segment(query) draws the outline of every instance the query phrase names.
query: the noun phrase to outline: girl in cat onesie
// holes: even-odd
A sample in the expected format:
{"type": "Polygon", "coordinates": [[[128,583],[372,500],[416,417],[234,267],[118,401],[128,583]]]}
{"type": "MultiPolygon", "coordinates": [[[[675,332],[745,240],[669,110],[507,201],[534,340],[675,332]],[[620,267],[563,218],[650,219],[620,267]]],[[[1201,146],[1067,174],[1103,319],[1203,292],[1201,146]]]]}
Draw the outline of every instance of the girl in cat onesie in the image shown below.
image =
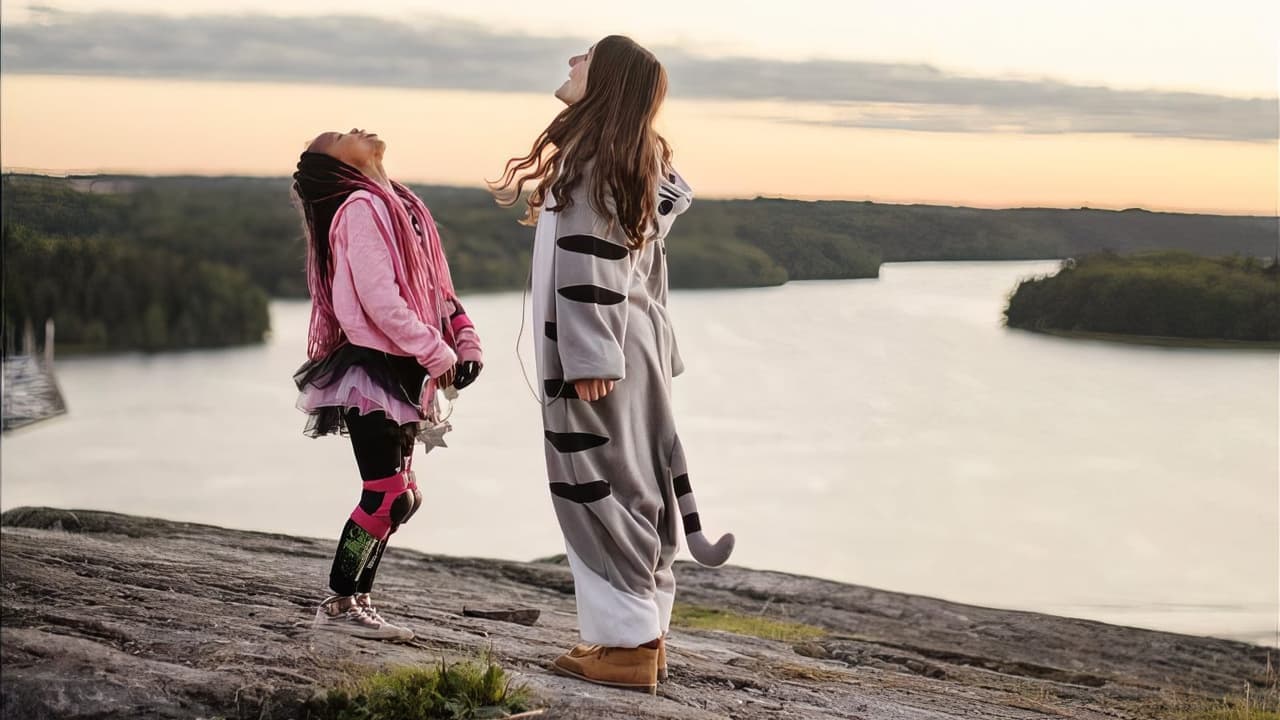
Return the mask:
{"type": "Polygon", "coordinates": [[[537,368],[542,390],[546,464],[554,508],[562,530],[575,583],[581,643],[554,660],[555,671],[595,683],[653,692],[665,673],[665,643],[676,586],[672,566],[682,528],[695,559],[706,565],[723,564],[733,548],[731,534],[713,544],[703,535],[672,414],[671,379],[683,369],[666,308],[668,292],[665,240],[675,218],[691,205],[692,191],[671,164],[671,149],[652,126],[668,87],[665,70],[652,53],[624,36],[608,36],[569,61],[569,78],[555,93],[567,106],[535,141],[528,155],[510,160],[502,178],[492,186],[501,204],[515,204],[525,183],[533,182],[525,223],[537,222],[531,272],[537,368]]]}

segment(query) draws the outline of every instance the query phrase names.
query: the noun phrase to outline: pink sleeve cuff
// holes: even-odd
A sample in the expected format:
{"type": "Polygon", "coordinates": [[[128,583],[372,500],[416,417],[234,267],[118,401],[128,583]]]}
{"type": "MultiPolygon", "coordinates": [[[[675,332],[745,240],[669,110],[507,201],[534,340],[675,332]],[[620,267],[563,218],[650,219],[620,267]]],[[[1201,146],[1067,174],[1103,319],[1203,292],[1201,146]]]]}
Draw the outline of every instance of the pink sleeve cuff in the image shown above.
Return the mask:
{"type": "Polygon", "coordinates": [[[456,337],[459,336],[464,329],[474,329],[474,324],[465,313],[456,313],[451,319],[451,327],[456,337]]]}
{"type": "Polygon", "coordinates": [[[459,331],[454,331],[457,345],[457,353],[460,360],[467,361],[483,362],[482,348],[477,334],[473,326],[469,324],[459,331]]]}
{"type": "Polygon", "coordinates": [[[483,362],[483,355],[479,338],[473,323],[455,299],[454,306],[458,309],[450,318],[450,324],[453,334],[459,359],[465,361],[483,362]]]}
{"type": "Polygon", "coordinates": [[[438,377],[456,365],[458,361],[458,355],[452,350],[446,346],[429,357],[422,357],[418,358],[419,363],[427,370],[429,377],[433,378],[438,377]]]}

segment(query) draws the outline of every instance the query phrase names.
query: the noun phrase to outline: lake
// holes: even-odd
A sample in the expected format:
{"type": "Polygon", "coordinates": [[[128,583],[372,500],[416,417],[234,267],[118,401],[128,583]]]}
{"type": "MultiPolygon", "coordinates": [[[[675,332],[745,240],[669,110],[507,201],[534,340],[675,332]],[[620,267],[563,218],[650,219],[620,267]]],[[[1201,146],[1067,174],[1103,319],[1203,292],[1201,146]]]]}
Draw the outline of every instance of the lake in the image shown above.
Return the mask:
{"type": "MultiPolygon", "coordinates": [[[[1276,645],[1280,608],[1280,352],[1159,348],[1044,336],[1003,328],[1000,311],[1018,278],[1054,271],[1053,262],[887,264],[880,279],[792,283],[780,288],[674,292],[670,306],[688,372],[675,380],[677,416],[707,534],[733,531],[739,538],[733,562],[994,607],[1015,608],[1276,645]]],[[[108,510],[289,534],[336,537],[359,494],[359,479],[345,439],[305,439],[290,376],[304,356],[308,303],[279,301],[271,304],[273,336],[262,346],[225,350],[60,359],[56,368],[71,414],[3,437],[1,506],[41,505],[108,510]]],[[[520,293],[464,297],[486,344],[486,371],[458,400],[448,447],[415,463],[427,503],[396,536],[396,544],[430,552],[527,560],[564,551],[546,485],[538,407],[521,377],[515,349],[521,314],[520,293]]],[[[526,329],[522,352],[532,377],[532,334],[526,329]]]]}

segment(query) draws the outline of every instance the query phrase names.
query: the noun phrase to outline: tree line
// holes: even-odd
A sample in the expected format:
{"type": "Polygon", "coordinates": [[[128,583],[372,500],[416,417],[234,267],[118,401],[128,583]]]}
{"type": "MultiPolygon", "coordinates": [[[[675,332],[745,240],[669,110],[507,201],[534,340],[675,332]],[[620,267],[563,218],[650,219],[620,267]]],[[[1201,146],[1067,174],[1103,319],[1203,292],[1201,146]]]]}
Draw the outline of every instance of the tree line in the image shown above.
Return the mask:
{"type": "Polygon", "coordinates": [[[267,295],[240,271],[223,264],[180,255],[164,249],[146,248],[105,235],[61,236],[37,233],[27,226],[4,224],[4,331],[9,348],[25,323],[34,321],[37,341],[43,344],[43,319],[52,318],[57,326],[57,341],[61,350],[156,350],[222,346],[260,342],[268,330],[267,295]]]}
{"type": "MultiPolygon", "coordinates": [[[[109,349],[201,347],[259,341],[267,329],[266,298],[305,298],[305,242],[286,178],[105,176],[66,178],[5,174],[0,199],[4,230],[5,334],[12,337],[28,319],[39,329],[45,316],[57,321],[59,344],[109,349]]],[[[1103,248],[1124,252],[1170,247],[1205,254],[1269,255],[1275,253],[1276,218],[1199,216],[1130,211],[1064,210],[996,210],[851,202],[807,202],[760,198],[753,200],[696,200],[667,241],[672,286],[678,288],[775,286],[791,280],[877,277],[881,261],[1057,258],[1103,248]]],[[[532,231],[517,224],[521,209],[497,207],[486,191],[473,188],[414,186],[434,213],[460,293],[519,289],[527,279],[532,231]]]]}

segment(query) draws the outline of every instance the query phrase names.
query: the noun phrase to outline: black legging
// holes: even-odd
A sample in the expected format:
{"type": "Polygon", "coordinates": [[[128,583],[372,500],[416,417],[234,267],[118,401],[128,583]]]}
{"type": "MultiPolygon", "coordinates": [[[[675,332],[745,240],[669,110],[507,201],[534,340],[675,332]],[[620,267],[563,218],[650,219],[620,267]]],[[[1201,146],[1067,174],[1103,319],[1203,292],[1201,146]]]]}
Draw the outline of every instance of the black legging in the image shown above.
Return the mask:
{"type": "MultiPolygon", "coordinates": [[[[343,418],[347,428],[362,481],[369,481],[391,476],[402,470],[403,463],[413,450],[416,433],[416,424],[397,425],[380,410],[363,415],[352,409],[346,411],[343,418]]],[[[367,562],[361,563],[368,542],[377,542],[349,518],[340,539],[331,570],[330,585],[335,594],[344,596],[371,591],[378,567],[387,544],[386,540],[377,543],[377,547],[369,553],[367,562]]],[[[383,493],[363,490],[360,505],[369,513],[381,506],[383,493]]],[[[412,504],[412,498],[409,493],[398,497],[396,503],[412,504]]]]}

